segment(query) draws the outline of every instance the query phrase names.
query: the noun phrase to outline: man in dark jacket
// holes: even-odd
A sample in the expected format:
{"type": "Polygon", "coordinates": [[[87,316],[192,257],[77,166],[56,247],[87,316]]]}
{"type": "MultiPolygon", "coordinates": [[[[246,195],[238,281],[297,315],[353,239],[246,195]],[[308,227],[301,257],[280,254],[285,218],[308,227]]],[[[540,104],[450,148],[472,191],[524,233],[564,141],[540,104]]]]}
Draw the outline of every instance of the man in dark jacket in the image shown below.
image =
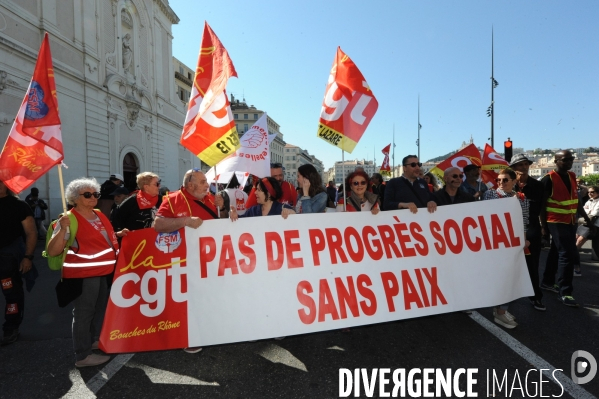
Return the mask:
{"type": "Polygon", "coordinates": [[[372,184],[371,188],[373,193],[378,195],[380,199],[381,203],[381,210],[384,210],[383,205],[384,205],[384,201],[386,185],[384,182],[382,175],[379,173],[374,173],[371,177],[371,184],[372,184]]]}
{"type": "Polygon", "coordinates": [[[464,203],[475,201],[474,197],[470,194],[460,189],[464,175],[458,167],[452,167],[445,170],[444,175],[444,179],[445,185],[442,189],[435,192],[434,195],[436,203],[440,206],[464,203]]]}
{"type": "Polygon", "coordinates": [[[421,164],[416,155],[408,155],[402,160],[403,169],[403,173],[401,177],[389,180],[385,192],[384,205],[383,209],[386,211],[400,209],[408,209],[413,213],[417,213],[418,208],[427,208],[430,213],[434,212],[437,206],[433,195],[429,190],[426,181],[418,177],[420,173],[421,164]]]}
{"type": "Polygon", "coordinates": [[[128,232],[140,229],[151,227],[156,215],[157,209],[161,206],[162,199],[159,195],[160,185],[160,181],[159,176],[151,172],[143,172],[137,175],[137,183],[139,190],[135,192],[121,203],[116,212],[112,221],[113,227],[118,238],[126,236],[128,232]]]}

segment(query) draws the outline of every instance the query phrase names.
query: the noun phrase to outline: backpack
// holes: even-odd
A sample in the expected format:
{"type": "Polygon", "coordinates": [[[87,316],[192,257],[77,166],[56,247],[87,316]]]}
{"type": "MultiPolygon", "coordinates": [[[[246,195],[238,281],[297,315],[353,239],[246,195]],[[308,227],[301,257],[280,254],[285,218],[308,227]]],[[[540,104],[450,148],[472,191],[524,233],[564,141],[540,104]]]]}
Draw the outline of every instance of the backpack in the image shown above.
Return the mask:
{"type": "Polygon", "coordinates": [[[55,220],[51,222],[47,231],[46,237],[45,248],[46,250],[41,253],[43,257],[47,258],[48,265],[51,270],[61,270],[69,247],[73,244],[78,228],[78,222],[76,216],[70,212],[66,212],[70,220],[70,236],[66,244],[64,251],[60,255],[54,256],[49,256],[47,252],[49,242],[52,237],[56,224],[59,220],[55,220]]]}

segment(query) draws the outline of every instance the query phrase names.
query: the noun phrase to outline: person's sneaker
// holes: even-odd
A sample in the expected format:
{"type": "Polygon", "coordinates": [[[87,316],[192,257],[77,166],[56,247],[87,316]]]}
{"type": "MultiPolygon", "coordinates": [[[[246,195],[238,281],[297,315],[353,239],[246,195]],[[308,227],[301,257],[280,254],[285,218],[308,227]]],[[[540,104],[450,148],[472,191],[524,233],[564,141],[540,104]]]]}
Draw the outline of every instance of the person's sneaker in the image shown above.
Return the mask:
{"type": "Polygon", "coordinates": [[[91,348],[93,350],[99,350],[99,341],[94,341],[96,342],[92,343],[91,348]]]}
{"type": "Polygon", "coordinates": [[[581,270],[574,270],[573,272],[573,276],[578,277],[582,277],[582,275],[581,270]]]}
{"type": "Polygon", "coordinates": [[[542,311],[546,311],[546,307],[545,306],[541,301],[542,300],[532,300],[531,298],[530,302],[533,307],[537,310],[542,311]]]}
{"type": "Polygon", "coordinates": [[[17,341],[19,334],[18,328],[14,330],[10,331],[4,331],[3,339],[2,340],[0,346],[4,346],[8,345],[17,341]]]}
{"type": "Polygon", "coordinates": [[[559,286],[556,284],[552,285],[548,285],[543,283],[541,283],[539,287],[544,290],[551,291],[557,293],[559,293],[559,286]]]}
{"type": "Polygon", "coordinates": [[[506,309],[505,314],[508,318],[509,318],[514,321],[516,320],[516,317],[508,311],[506,309]]]}
{"type": "Polygon", "coordinates": [[[508,316],[509,315],[507,312],[503,314],[500,314],[495,311],[494,312],[494,322],[506,328],[511,329],[515,328],[518,324],[516,322],[513,318],[508,316]]]}
{"type": "Polygon", "coordinates": [[[189,347],[182,349],[187,353],[194,354],[199,352],[202,351],[202,347],[189,347]]]}
{"type": "Polygon", "coordinates": [[[578,304],[572,296],[561,296],[558,298],[564,305],[574,307],[578,307],[578,304]]]}
{"type": "Polygon", "coordinates": [[[75,364],[76,367],[81,367],[96,366],[105,363],[110,360],[110,356],[94,354],[89,354],[85,359],[77,361],[75,364]]]}

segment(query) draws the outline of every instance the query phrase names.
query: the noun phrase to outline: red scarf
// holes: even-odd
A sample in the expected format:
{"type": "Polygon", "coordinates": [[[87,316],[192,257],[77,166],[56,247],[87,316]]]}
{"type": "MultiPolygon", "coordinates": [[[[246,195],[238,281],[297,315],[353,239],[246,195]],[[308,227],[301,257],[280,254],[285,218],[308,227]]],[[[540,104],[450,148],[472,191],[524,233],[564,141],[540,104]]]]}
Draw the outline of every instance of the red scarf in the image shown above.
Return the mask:
{"type": "Polygon", "coordinates": [[[136,191],[136,196],[137,204],[140,210],[146,209],[150,209],[155,207],[158,201],[158,196],[153,197],[147,194],[140,190],[136,191]]]}

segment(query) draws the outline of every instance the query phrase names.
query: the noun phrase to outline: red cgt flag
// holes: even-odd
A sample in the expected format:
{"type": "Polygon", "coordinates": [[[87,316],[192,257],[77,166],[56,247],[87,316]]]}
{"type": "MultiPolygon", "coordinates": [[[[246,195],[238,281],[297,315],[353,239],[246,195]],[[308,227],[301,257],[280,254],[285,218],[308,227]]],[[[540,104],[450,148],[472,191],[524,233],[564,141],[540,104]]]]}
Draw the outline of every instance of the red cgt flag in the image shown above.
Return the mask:
{"type": "Polygon", "coordinates": [[[49,42],[49,34],[45,33],[39,53],[31,82],[0,156],[0,180],[12,191],[18,194],[31,185],[51,168],[62,161],[64,156],[61,134],[61,127],[52,60],[49,42]]]}
{"type": "Polygon", "coordinates": [[[473,143],[469,145],[437,165],[433,168],[430,171],[440,179],[443,180],[444,171],[450,167],[459,167],[462,171],[464,167],[470,164],[481,166],[480,153],[478,149],[473,143]]]}
{"type": "Polygon", "coordinates": [[[494,187],[492,188],[497,188],[495,179],[497,178],[499,171],[508,167],[509,163],[496,152],[490,145],[486,144],[485,149],[483,155],[481,171],[481,177],[484,183],[489,187],[489,183],[494,187]]]}
{"type": "Polygon", "coordinates": [[[336,58],[333,64],[327,84],[321,111],[317,136],[331,144],[351,153],[357,144],[378,109],[378,103],[362,74],[352,60],[338,47],[336,58]]]}
{"type": "Polygon", "coordinates": [[[213,166],[230,154],[234,153],[240,146],[235,123],[225,89],[228,79],[233,76],[238,77],[227,51],[206,21],[205,23],[201,46],[186,118],[180,143],[207,164],[213,166]]]}
{"type": "Polygon", "coordinates": [[[389,162],[389,158],[391,143],[383,149],[382,152],[384,155],[384,159],[379,171],[380,174],[384,176],[391,176],[391,168],[389,162]]]}

